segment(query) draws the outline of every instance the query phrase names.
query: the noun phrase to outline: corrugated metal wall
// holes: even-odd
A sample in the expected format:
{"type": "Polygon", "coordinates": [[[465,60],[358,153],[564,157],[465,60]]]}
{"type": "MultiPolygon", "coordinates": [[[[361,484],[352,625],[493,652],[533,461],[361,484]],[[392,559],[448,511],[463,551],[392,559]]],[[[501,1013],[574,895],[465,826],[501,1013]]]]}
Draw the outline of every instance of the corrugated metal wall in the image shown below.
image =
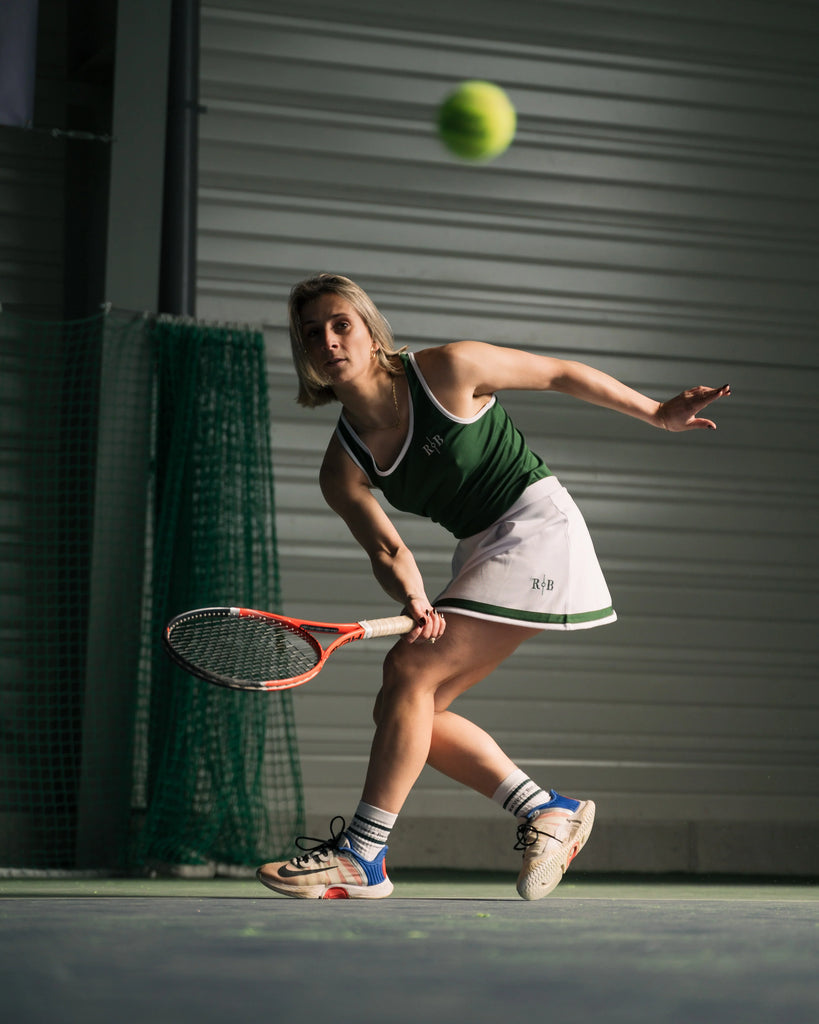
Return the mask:
{"type": "MultiPolygon", "coordinates": [[[[531,442],[574,493],[590,524],[621,618],[615,627],[536,640],[463,700],[461,711],[487,727],[540,783],[599,801],[598,839],[583,853],[586,868],[807,871],[818,866],[816,835],[799,824],[819,810],[816,599],[817,425],[817,38],[813,4],[706,2],[437,3],[419,0],[407,10],[365,0],[339,7],[306,0],[299,6],[268,0],[203,8],[198,315],[267,324],[285,602],[294,613],[334,618],[393,613],[369,576],[368,563],[321,501],[315,476],[337,409],[299,410],[284,323],[288,288],[307,273],[328,269],[355,277],[381,305],[401,342],[417,348],[467,336],[582,359],[661,399],[692,385],[732,383],[735,396],[715,411],[720,431],[674,436],[552,394],[503,396],[531,442]],[[455,82],[468,77],[492,78],[508,90],[519,111],[519,134],[511,151],[489,166],[462,165],[445,153],[432,130],[435,107],[455,82]],[[772,842],[758,843],[759,820],[772,842]]],[[[310,818],[352,813],[364,775],[382,645],[350,647],[296,698],[310,818]]],[[[394,835],[394,856],[406,863],[514,864],[511,824],[489,803],[425,771],[394,835]],[[454,816],[470,850],[454,852],[445,832],[454,816]]],[[[426,524],[400,514],[395,518],[426,572],[430,593],[448,577],[449,539],[426,524]]]]}

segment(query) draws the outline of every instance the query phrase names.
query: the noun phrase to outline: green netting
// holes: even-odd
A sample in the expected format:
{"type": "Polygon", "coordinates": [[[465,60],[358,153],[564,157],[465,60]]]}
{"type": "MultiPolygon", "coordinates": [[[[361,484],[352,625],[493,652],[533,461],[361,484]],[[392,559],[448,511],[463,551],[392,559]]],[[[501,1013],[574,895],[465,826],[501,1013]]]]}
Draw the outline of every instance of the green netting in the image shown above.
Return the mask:
{"type": "Polygon", "coordinates": [[[258,332],[111,312],[85,321],[47,324],[0,315],[0,868],[51,870],[131,870],[159,864],[183,872],[239,869],[289,852],[292,835],[302,827],[303,810],[291,695],[236,693],[192,680],[170,664],[159,644],[160,627],[172,613],[199,605],[227,603],[279,608],[272,463],[262,337],[258,332]]]}

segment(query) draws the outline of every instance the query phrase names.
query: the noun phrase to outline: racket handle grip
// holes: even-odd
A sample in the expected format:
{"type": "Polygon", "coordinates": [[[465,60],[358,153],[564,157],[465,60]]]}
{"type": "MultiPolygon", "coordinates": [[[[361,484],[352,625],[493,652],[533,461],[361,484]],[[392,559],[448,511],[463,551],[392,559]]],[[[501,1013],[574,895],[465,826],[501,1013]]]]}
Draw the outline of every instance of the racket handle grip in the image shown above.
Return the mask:
{"type": "Polygon", "coordinates": [[[401,615],[370,620],[363,620],[359,623],[365,630],[364,639],[386,636],[406,634],[416,627],[414,620],[407,616],[401,615]]]}

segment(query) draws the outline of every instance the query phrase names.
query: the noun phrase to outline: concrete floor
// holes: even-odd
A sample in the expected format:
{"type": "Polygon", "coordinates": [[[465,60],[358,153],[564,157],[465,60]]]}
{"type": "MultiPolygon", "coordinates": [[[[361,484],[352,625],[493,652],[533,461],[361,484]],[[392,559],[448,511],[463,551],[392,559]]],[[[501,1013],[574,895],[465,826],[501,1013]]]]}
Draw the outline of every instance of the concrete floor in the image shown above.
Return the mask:
{"type": "Polygon", "coordinates": [[[754,880],[570,876],[545,900],[529,904],[516,898],[513,877],[494,875],[393,872],[395,895],[383,901],[294,901],[279,897],[250,880],[179,881],[136,879],[0,879],[0,976],[4,1019],[15,1024],[111,1024],[266,1021],[413,1022],[467,1021],[488,1024],[533,1014],[566,1022],[741,1022],[745,1024],[816,1024],[819,1018],[819,886],[754,880]]]}

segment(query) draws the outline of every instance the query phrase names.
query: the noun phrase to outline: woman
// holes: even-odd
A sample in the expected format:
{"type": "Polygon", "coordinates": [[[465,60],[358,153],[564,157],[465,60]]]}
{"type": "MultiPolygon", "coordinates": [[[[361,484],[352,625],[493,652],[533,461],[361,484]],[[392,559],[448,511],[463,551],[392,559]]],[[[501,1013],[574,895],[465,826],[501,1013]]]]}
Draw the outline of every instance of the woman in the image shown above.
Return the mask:
{"type": "Polygon", "coordinates": [[[369,556],[376,580],[417,625],[388,652],[374,712],[376,727],[362,799],[348,827],[289,862],[262,865],[256,877],[274,891],[302,898],[381,898],[393,891],[384,860],[389,832],[425,763],[497,802],[516,817],[523,862],[516,889],[525,900],[549,894],[588,838],[594,819],[595,804],[546,791],[519,769],[486,732],[449,709],[455,699],[497,667],[525,640],[543,630],[591,628],[617,618],[584,521],[569,495],[526,443],[494,396],[503,389],[557,390],[671,431],[716,427],[698,413],[731,389],[696,387],[660,404],[584,364],[463,340],[411,354],[396,351],[389,325],[364,291],[344,276],[320,275],[297,284],[289,297],[290,335],[299,382],[298,401],[309,408],[339,400],[343,409],[319,471],[322,494],[369,556]],[[413,556],[372,492],[380,488],[393,506],[434,519],[458,538],[451,583],[432,601],[413,556]]]}

